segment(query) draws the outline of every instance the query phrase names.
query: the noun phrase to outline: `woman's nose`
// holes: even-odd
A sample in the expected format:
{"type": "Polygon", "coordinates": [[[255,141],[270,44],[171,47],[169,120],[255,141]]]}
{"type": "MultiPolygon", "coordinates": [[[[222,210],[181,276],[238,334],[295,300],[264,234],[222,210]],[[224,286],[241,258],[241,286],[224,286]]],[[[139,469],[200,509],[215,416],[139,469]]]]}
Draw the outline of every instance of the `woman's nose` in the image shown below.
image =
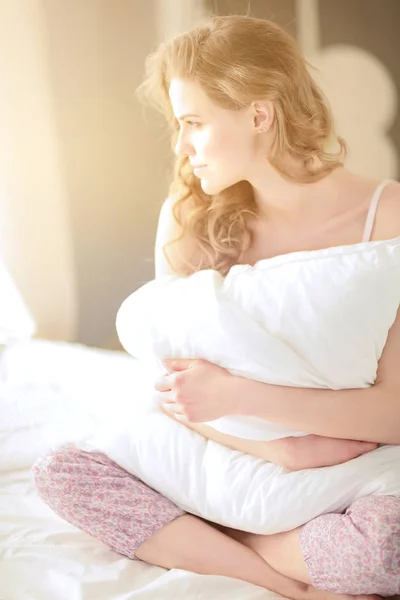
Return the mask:
{"type": "Polygon", "coordinates": [[[182,155],[187,156],[193,155],[194,153],[194,149],[182,135],[183,134],[179,134],[177,142],[175,146],[175,154],[178,156],[182,155]]]}

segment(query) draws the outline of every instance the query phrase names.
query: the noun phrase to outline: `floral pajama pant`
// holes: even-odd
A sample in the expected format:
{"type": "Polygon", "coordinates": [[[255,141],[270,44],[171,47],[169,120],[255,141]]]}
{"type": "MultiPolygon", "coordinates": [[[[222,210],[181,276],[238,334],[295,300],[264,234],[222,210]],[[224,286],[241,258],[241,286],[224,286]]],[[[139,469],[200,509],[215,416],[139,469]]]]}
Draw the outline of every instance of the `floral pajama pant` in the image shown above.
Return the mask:
{"type": "MultiPolygon", "coordinates": [[[[131,559],[135,559],[135,551],[143,541],[170,522],[185,513],[172,502],[120,467],[103,454],[83,451],[71,446],[65,446],[59,450],[42,456],[33,467],[33,475],[39,495],[51,509],[65,520],[102,542],[115,551],[131,559]]],[[[359,499],[342,514],[327,514],[316,518],[303,526],[301,533],[301,544],[305,561],[314,587],[335,593],[356,594],[378,594],[384,596],[400,594],[400,499],[392,496],[370,496],[359,499]]]]}

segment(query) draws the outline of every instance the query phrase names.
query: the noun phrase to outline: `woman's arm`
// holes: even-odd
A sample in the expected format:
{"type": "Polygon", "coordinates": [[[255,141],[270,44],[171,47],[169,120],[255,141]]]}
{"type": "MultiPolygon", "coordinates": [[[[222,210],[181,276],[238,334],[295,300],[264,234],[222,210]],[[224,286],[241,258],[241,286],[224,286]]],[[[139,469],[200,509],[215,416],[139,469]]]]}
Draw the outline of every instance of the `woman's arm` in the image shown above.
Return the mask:
{"type": "Polygon", "coordinates": [[[391,444],[400,444],[400,309],[390,332],[379,365],[376,383],[371,387],[364,389],[354,389],[337,391],[305,388],[298,388],[270,385],[238,377],[232,378],[230,384],[235,397],[238,413],[256,416],[299,430],[323,436],[391,444]]]}
{"type": "Polygon", "coordinates": [[[172,412],[183,416],[192,423],[206,423],[227,415],[252,415],[315,435],[340,439],[389,444],[400,444],[400,309],[395,322],[391,328],[380,361],[375,385],[365,389],[354,389],[337,391],[308,388],[300,388],[271,385],[232,375],[224,369],[207,361],[196,359],[172,359],[164,362],[170,374],[162,376],[156,384],[157,391],[166,392],[165,401],[172,412]]]}
{"type": "Polygon", "coordinates": [[[263,441],[244,439],[222,433],[203,423],[192,423],[186,420],[182,420],[179,416],[170,411],[164,405],[162,409],[165,414],[208,439],[240,452],[251,455],[293,471],[330,466],[346,462],[377,448],[377,444],[357,441],[336,439],[313,435],[308,435],[300,437],[290,437],[269,441],[263,441]]]}

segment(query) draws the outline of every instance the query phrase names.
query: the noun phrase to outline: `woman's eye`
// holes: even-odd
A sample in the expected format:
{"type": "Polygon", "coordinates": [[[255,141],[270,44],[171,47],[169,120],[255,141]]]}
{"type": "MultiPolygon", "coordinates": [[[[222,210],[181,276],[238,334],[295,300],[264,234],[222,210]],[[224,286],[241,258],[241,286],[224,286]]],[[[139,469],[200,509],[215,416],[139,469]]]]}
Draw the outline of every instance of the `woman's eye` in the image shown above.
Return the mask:
{"type": "Polygon", "coordinates": [[[200,123],[193,121],[186,121],[187,124],[191,127],[196,127],[200,126],[200,123]]]}

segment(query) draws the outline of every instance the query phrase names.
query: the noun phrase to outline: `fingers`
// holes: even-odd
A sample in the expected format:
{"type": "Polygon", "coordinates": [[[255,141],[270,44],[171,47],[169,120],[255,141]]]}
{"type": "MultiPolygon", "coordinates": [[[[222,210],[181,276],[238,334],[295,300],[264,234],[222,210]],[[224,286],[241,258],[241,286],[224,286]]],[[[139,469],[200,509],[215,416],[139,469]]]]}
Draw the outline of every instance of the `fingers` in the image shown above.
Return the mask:
{"type": "Polygon", "coordinates": [[[165,375],[163,376],[158,378],[155,383],[155,389],[158,391],[163,392],[167,392],[172,390],[173,388],[173,375],[165,375]]]}
{"type": "Polygon", "coordinates": [[[166,392],[179,387],[182,382],[182,378],[183,374],[178,371],[173,371],[170,373],[162,376],[157,379],[155,383],[155,389],[161,392],[166,392]]]}
{"type": "Polygon", "coordinates": [[[163,410],[175,418],[179,420],[185,420],[186,418],[185,412],[183,407],[179,404],[175,402],[169,402],[163,404],[163,410]]]}
{"type": "Polygon", "coordinates": [[[168,390],[170,391],[163,392],[162,397],[161,399],[162,403],[170,405],[171,404],[177,404],[176,395],[172,390],[168,390]]]}
{"type": "MultiPolygon", "coordinates": [[[[162,376],[157,379],[154,385],[156,390],[162,393],[162,397],[160,397],[160,403],[164,411],[165,412],[178,420],[187,420],[186,407],[185,405],[179,402],[179,400],[184,400],[181,392],[181,383],[180,379],[182,375],[179,371],[180,369],[177,370],[162,376]]],[[[189,361],[185,359],[185,361],[179,361],[193,364],[193,361],[189,361]]],[[[175,361],[164,361],[170,363],[175,361]]],[[[185,399],[185,404],[187,403],[187,399],[185,399]]],[[[186,366],[185,369],[190,367],[186,366]]]]}
{"type": "Polygon", "coordinates": [[[183,406],[178,403],[174,402],[170,402],[165,404],[164,405],[166,409],[167,410],[175,414],[185,414],[185,412],[183,406]]]}
{"type": "Polygon", "coordinates": [[[168,370],[171,371],[180,371],[185,370],[193,366],[197,359],[166,359],[162,362],[168,370]]]}
{"type": "Polygon", "coordinates": [[[176,392],[169,390],[162,393],[162,397],[160,398],[160,402],[164,411],[170,414],[185,417],[185,410],[184,406],[177,401],[176,392]]]}

